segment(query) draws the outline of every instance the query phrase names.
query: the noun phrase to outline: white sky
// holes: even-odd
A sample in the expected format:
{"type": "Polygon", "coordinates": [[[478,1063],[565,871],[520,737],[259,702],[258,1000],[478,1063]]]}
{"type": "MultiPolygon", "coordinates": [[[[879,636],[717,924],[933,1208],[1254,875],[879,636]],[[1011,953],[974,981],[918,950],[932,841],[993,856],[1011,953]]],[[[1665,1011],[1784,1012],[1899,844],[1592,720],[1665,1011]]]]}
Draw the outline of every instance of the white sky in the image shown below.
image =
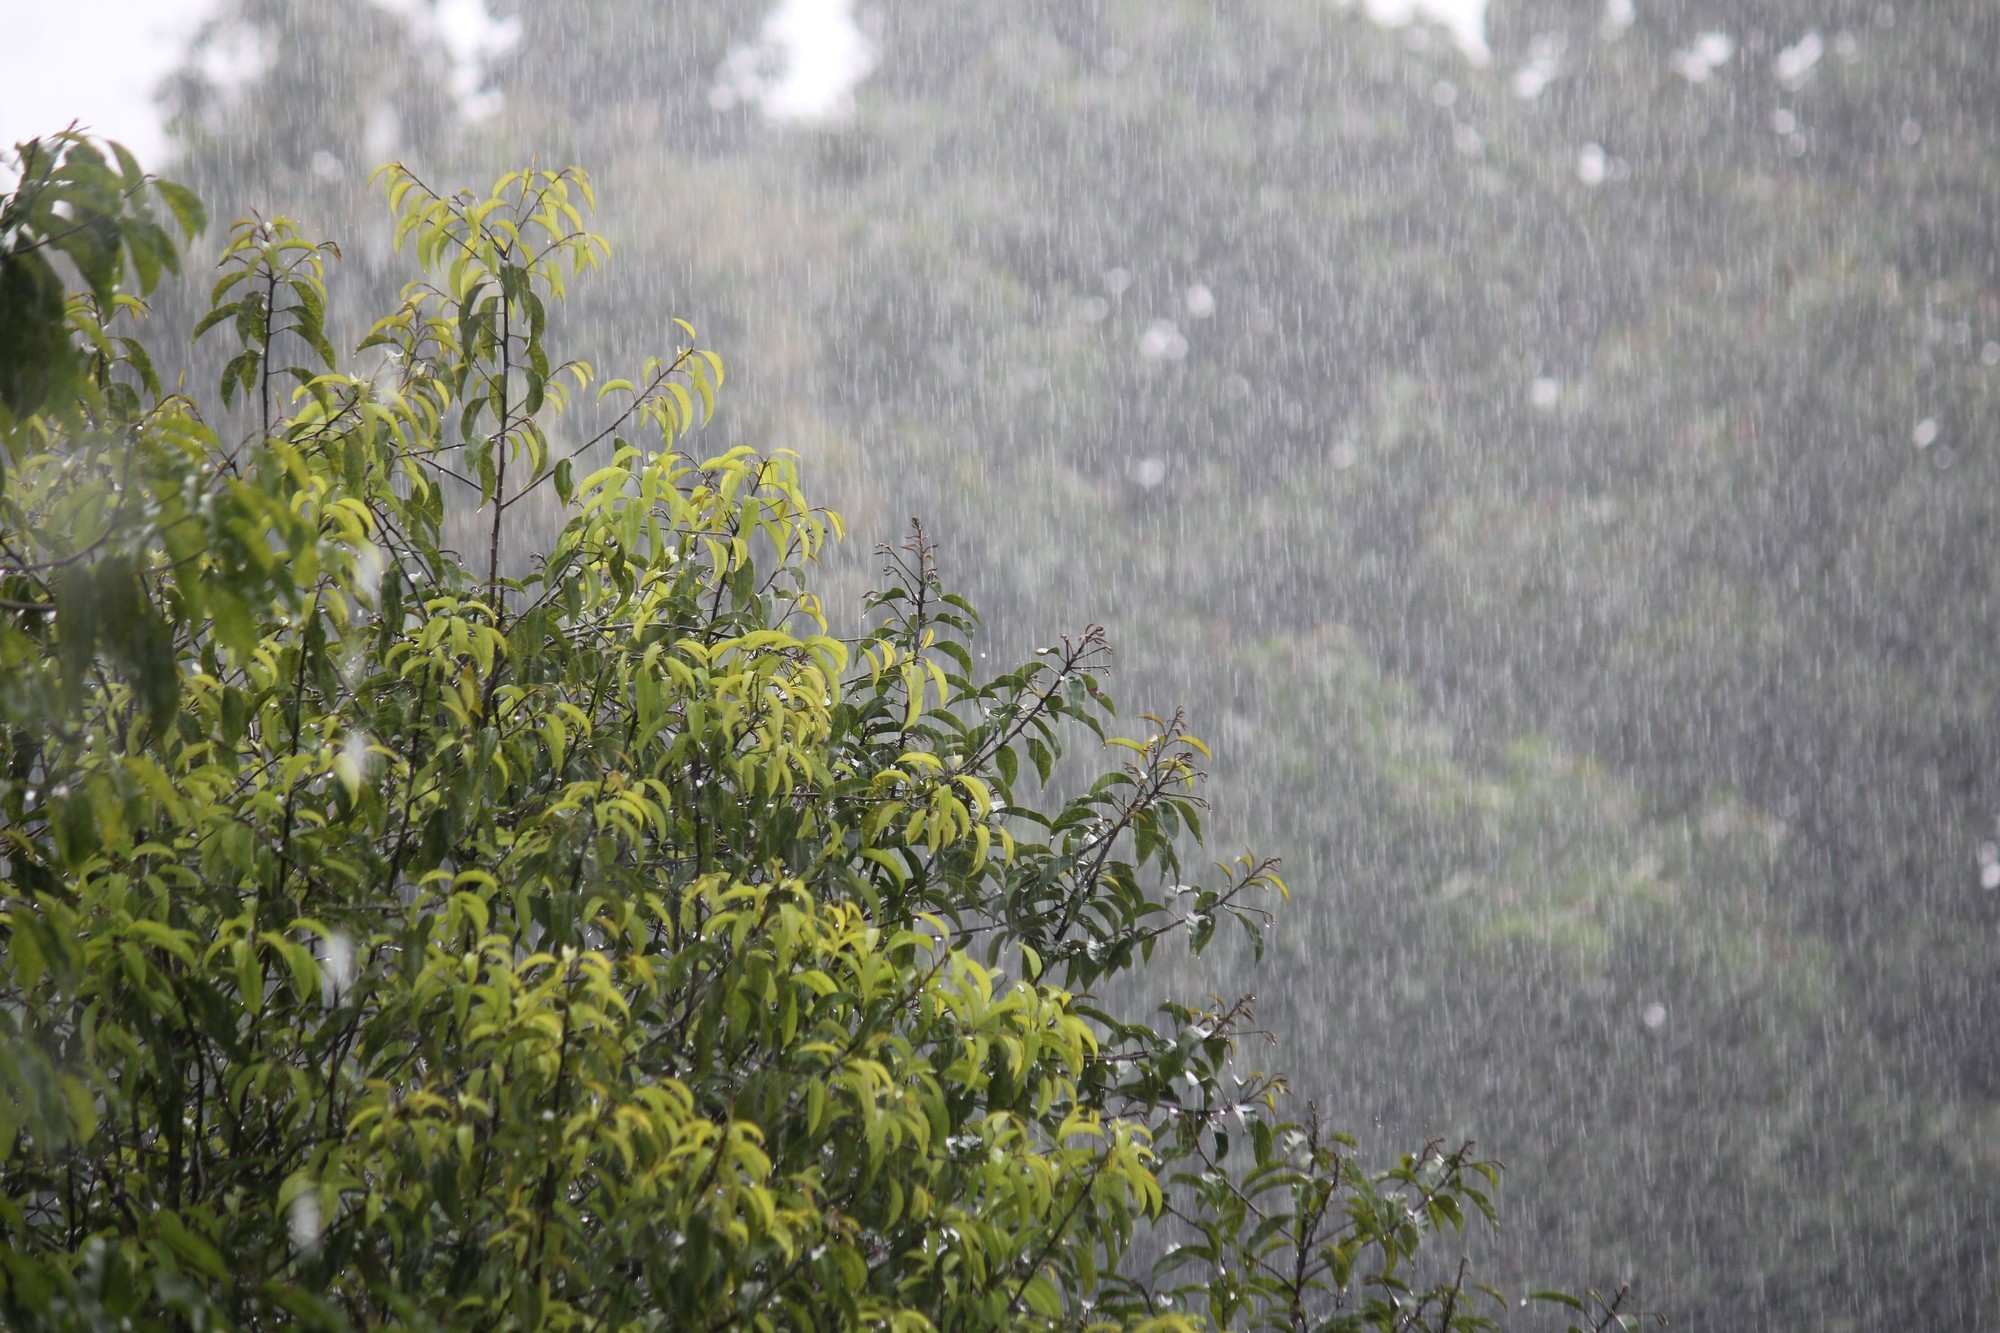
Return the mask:
{"type": "Polygon", "coordinates": [[[1484,37],[1484,16],[1487,0],[1365,0],[1366,12],[1379,22],[1392,25],[1404,24],[1419,14],[1439,21],[1451,31],[1462,49],[1475,60],[1484,63],[1489,54],[1484,37]]]}
{"type": "Polygon", "coordinates": [[[0,43],[0,153],[18,141],[59,130],[75,119],[101,134],[124,142],[148,166],[163,159],[166,145],[152,91],[177,64],[192,33],[213,6],[209,0],[0,0],[0,28],[9,39],[0,43]]]}
{"type": "MultiPolygon", "coordinates": [[[[153,92],[179,61],[198,24],[215,8],[215,0],[0,0],[0,29],[11,39],[0,47],[0,155],[21,139],[58,130],[75,118],[97,133],[123,142],[147,165],[165,162],[166,142],[153,92]]],[[[872,66],[872,55],[851,21],[852,0],[778,0],[762,37],[790,55],[783,79],[754,93],[773,117],[807,119],[840,113],[856,76],[872,66]]],[[[1483,0],[1363,0],[1369,13],[1384,22],[1402,22],[1414,11],[1432,14],[1450,27],[1470,54],[1483,55],[1483,0]]],[[[453,51],[479,52],[482,45],[480,0],[443,0],[439,22],[453,51]]],[[[408,0],[388,0],[385,8],[415,8],[408,0]]]]}
{"type": "Polygon", "coordinates": [[[709,100],[719,109],[741,102],[755,102],[772,119],[782,121],[840,120],[851,110],[853,91],[877,63],[879,51],[854,20],[852,0],[776,0],[755,40],[736,44],[720,67],[709,100]]]}

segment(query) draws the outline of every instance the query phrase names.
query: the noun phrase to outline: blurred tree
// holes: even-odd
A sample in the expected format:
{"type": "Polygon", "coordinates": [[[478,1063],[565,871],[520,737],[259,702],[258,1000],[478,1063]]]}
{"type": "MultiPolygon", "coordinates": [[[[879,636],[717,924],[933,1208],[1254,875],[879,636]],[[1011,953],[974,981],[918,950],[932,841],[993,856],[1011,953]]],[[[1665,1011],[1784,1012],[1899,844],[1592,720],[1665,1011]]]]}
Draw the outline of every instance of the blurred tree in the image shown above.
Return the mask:
{"type": "Polygon", "coordinates": [[[768,5],[759,0],[718,0],[677,7],[670,16],[639,0],[590,0],[582,5],[541,0],[502,0],[494,10],[521,23],[521,40],[496,72],[501,87],[548,123],[561,124],[570,135],[648,140],[670,154],[736,142],[755,111],[748,107],[718,109],[712,97],[720,71],[733,48],[755,43],[768,5]]]}
{"type": "Polygon", "coordinates": [[[171,128],[182,147],[179,168],[197,187],[235,206],[238,190],[254,190],[259,205],[319,215],[353,192],[376,162],[400,156],[417,161],[432,161],[458,128],[449,56],[433,25],[418,21],[430,8],[401,9],[374,3],[304,3],[299,0],[233,0],[198,30],[186,62],[162,92],[171,128]]]}

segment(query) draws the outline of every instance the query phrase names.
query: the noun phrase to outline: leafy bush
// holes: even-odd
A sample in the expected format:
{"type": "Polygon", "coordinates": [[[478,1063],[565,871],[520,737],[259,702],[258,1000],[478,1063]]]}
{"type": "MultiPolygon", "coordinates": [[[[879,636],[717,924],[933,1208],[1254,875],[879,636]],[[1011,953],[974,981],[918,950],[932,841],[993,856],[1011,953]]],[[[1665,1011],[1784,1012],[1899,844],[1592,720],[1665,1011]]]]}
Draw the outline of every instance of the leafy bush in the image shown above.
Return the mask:
{"type": "Polygon", "coordinates": [[[401,166],[382,173],[423,275],[346,361],[329,342],[324,264],[339,253],[280,219],[237,222],[199,336],[235,338],[214,401],[161,390],[134,325],[145,308],[113,287],[129,256],[143,290],[175,257],[141,200],[153,191],[193,230],[199,205],[69,133],[23,150],[24,183],[4,203],[5,326],[48,370],[6,386],[0,565],[0,942],[0,1308],[12,1328],[591,1327],[1486,1327],[1495,1307],[1418,1247],[1488,1208],[1494,1165],[1433,1144],[1379,1175],[1358,1169],[1342,1136],[1278,1119],[1281,1082],[1231,1065],[1248,1007],[1173,1003],[1134,1023],[1091,998],[1177,935],[1199,948],[1230,918],[1259,938],[1274,864],[1241,860],[1210,887],[1185,885],[1180,846],[1201,836],[1200,744],[1174,716],[1108,736],[1102,634],[1090,630],[999,676],[978,672],[971,608],[944,592],[922,531],[894,552],[865,636],[833,637],[807,575],[841,523],[805,501],[790,454],[686,452],[724,377],[719,358],[691,344],[619,381],[549,350],[548,305],[609,249],[584,227],[590,186],[578,170],[509,174],[487,196],[438,194],[401,166]],[[1069,798],[1049,781],[1068,741],[1089,733],[1119,761],[1069,798]],[[547,552],[520,550],[519,504],[553,494],[565,521],[547,552]],[[52,305],[43,273],[52,244],[76,258],[88,289],[52,305]],[[92,242],[55,238],[86,209],[92,242]]]}

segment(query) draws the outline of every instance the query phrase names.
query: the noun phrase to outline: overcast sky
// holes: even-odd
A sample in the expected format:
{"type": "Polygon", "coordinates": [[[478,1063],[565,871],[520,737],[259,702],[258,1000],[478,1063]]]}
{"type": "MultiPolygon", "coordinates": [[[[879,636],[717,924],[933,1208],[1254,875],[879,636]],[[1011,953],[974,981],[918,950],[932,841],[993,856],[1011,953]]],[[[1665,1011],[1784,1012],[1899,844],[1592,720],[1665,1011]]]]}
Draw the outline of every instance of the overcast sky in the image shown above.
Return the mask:
{"type": "MultiPolygon", "coordinates": [[[[0,27],[9,37],[0,47],[0,149],[80,120],[97,133],[123,141],[147,165],[164,161],[166,144],[153,92],[180,59],[197,25],[216,8],[216,0],[0,0],[0,27]]],[[[819,67],[828,58],[852,62],[853,51],[823,37],[829,26],[843,26],[834,10],[847,8],[848,0],[781,0],[765,38],[788,44],[799,61],[782,85],[759,97],[774,115],[810,115],[821,105],[836,113],[846,94],[839,72],[819,67]],[[787,41],[790,32],[816,33],[808,40],[787,41]]],[[[1449,23],[1467,49],[1480,52],[1483,0],[1364,0],[1372,14],[1395,22],[1419,8],[1449,23]]],[[[442,0],[447,40],[456,35],[467,49],[477,49],[480,0],[442,0]]],[[[389,0],[385,7],[410,10],[412,0],[389,0]]]]}
{"type": "Polygon", "coordinates": [[[63,128],[70,120],[81,120],[104,135],[123,141],[147,164],[161,160],[166,145],[151,92],[178,61],[195,28],[213,6],[210,0],[0,0],[0,27],[9,39],[0,43],[0,146],[63,128]]]}

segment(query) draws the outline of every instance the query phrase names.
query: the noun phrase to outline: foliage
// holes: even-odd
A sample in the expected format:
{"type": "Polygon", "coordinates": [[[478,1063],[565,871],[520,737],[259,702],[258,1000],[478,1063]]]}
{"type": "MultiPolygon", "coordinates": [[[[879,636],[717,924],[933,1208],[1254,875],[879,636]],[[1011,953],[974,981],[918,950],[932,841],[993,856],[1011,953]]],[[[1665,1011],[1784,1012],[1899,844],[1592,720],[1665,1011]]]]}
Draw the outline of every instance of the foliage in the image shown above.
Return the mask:
{"type": "Polygon", "coordinates": [[[0,431],[52,400],[58,404],[91,391],[97,381],[89,366],[123,355],[144,372],[143,351],[127,339],[116,352],[102,330],[117,308],[120,282],[129,260],[140,297],[153,290],[163,270],[177,270],[178,252],[172,238],[151,213],[145,196],[157,195],[189,237],[206,225],[200,202],[182,186],[145,176],[130,153],[111,144],[112,159],[73,129],[44,140],[32,140],[18,149],[20,180],[0,204],[0,431]],[[66,257],[87,290],[71,298],[55,257],[66,257]],[[72,340],[72,332],[84,335],[81,345],[72,340]]]}
{"type": "MultiPolygon", "coordinates": [[[[1181,852],[1204,818],[1197,763],[1206,754],[1177,716],[1112,736],[1101,631],[1063,640],[1032,662],[983,676],[969,606],[945,592],[920,529],[869,600],[878,626],[851,642],[831,635],[808,576],[841,522],[801,494],[795,458],[686,452],[724,369],[693,342],[617,380],[553,350],[551,307],[608,248],[585,228],[589,182],[577,170],[513,172],[487,196],[438,194],[403,167],[384,168],[400,242],[423,269],[349,359],[336,355],[328,330],[325,266],[338,253],[281,218],[237,223],[196,335],[232,340],[209,404],[160,390],[138,338],[100,336],[145,309],[104,290],[113,233],[146,283],[167,263],[144,218],[107,208],[104,247],[86,252],[69,341],[88,374],[61,399],[23,401],[8,436],[0,515],[0,1300],[9,1327],[1490,1327],[1497,1297],[1429,1257],[1436,1235],[1460,1232],[1497,1175],[1472,1149],[1437,1144],[1372,1175],[1319,1122],[1280,1119],[1279,1080],[1235,1064],[1248,1006],[1169,1003],[1147,1021],[1127,1021],[1093,998],[1120,975],[1141,982],[1162,940],[1186,936],[1197,950],[1228,920],[1259,941],[1276,866],[1245,858],[1205,888],[1185,883],[1181,852]],[[1101,738],[1119,760],[1074,796],[1048,785],[1077,735],[1101,738]],[[554,493],[564,520],[520,573],[521,504],[554,493]],[[1154,1267],[1143,1232],[1183,1242],[1154,1267]],[[565,425],[595,406],[602,428],[573,438],[565,425]]],[[[36,174],[50,150],[31,144],[24,188],[89,204],[102,183],[90,170],[36,174]]],[[[99,160],[71,135],[65,161],[99,160]]]]}
{"type": "Polygon", "coordinates": [[[1426,30],[1387,31],[1316,0],[1143,6],[916,0],[897,6],[851,127],[759,143],[744,193],[782,226],[792,265],[751,275],[756,310],[797,312],[816,363],[765,394],[772,420],[814,419],[881,518],[921,509],[979,550],[967,573],[998,637],[1103,603],[1146,691],[1201,699],[1219,748],[1217,827],[1280,848],[1310,886],[1273,940],[1260,1011],[1341,1124],[1381,1123],[1390,1142],[1476,1128],[1530,1199],[1493,1266],[1526,1279],[1585,1254],[1693,1327],[1979,1325],[1996,1310],[2000,1167],[1984,1127],[2000,1108],[1991,941],[2000,881],[2000,682],[1991,659],[1993,484],[2000,387],[1994,79],[1969,64],[1994,43],[2000,8],[1970,0],[1923,6],[1761,0],[1720,10],[1588,0],[1492,0],[1485,70],[1426,30]],[[1350,1077],[1354,1049],[1410,1051],[1393,1075],[1350,1077]],[[1882,1267],[1923,1276],[1905,1291],[1856,1279],[1882,1267]]]}
{"type": "MultiPolygon", "coordinates": [[[[1991,949],[2000,885],[2000,675],[1992,670],[1994,438],[2000,435],[2000,138],[2000,8],[1982,0],[1749,0],[1733,5],[1490,0],[1483,68],[1426,28],[1385,29],[1325,1],[908,1],[879,7],[881,60],[839,128],[757,128],[705,105],[710,72],[769,5],[591,0],[589,21],[524,0],[521,57],[494,70],[500,115],[450,131],[406,112],[407,150],[491,169],[523,142],[559,144],[619,189],[616,299],[582,296],[591,334],[636,361],[670,307],[756,359],[717,409],[723,438],[794,442],[870,542],[916,512],[945,530],[996,660],[1064,621],[1103,618],[1122,647],[1122,693],[1198,700],[1217,755],[1212,836],[1282,849],[1300,890],[1255,981],[1232,977],[1225,945],[1174,969],[1186,990],[1249,988],[1326,1117],[1394,1144],[1471,1133],[1512,1167],[1510,1227],[1478,1252],[1485,1271],[1528,1283],[1572,1267],[1630,1278],[1684,1328],[1988,1326],[2000,1275],[2000,977],[1991,949]]],[[[362,129],[285,138],[322,106],[371,106],[396,51],[347,56],[376,7],[259,0],[277,66],[217,136],[183,139],[223,197],[341,218],[369,204],[303,168],[362,129]]],[[[871,572],[830,556],[823,590],[871,572]]]]}

